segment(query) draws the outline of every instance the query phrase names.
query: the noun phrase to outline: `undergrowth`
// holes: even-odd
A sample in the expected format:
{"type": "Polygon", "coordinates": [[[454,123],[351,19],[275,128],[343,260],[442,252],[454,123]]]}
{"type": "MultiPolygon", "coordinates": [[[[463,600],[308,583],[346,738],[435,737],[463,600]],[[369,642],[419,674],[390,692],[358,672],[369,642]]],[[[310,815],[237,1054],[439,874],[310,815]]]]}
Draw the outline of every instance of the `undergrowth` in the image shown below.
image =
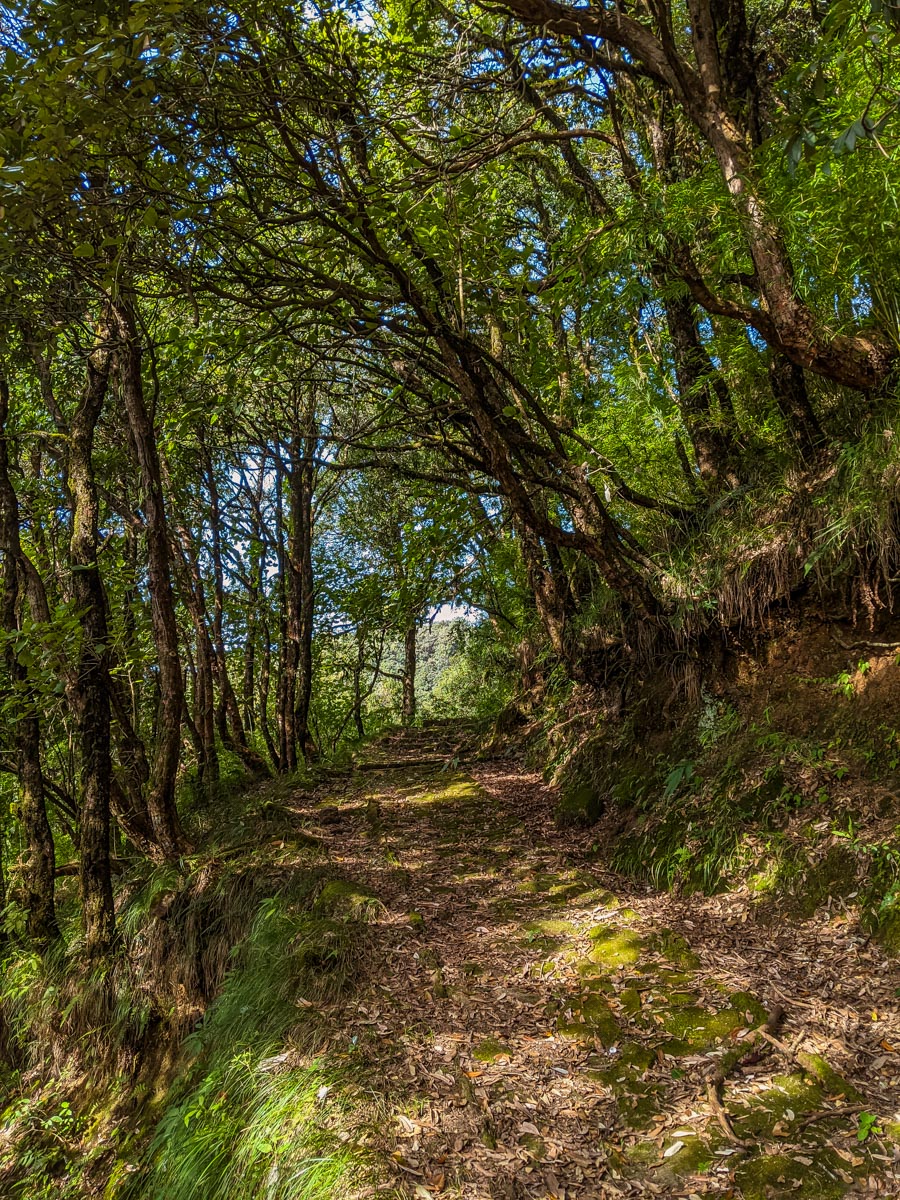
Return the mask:
{"type": "Polygon", "coordinates": [[[855,827],[850,789],[839,786],[851,775],[848,751],[753,727],[740,737],[730,737],[727,758],[700,745],[695,760],[654,764],[636,799],[634,824],[619,840],[612,855],[612,866],[660,887],[711,893],[746,884],[761,915],[788,911],[803,918],[821,905],[849,897],[856,901],[864,927],[890,941],[900,896],[900,841],[895,828],[884,835],[883,825],[868,820],[855,827]]]}
{"type": "Polygon", "coordinates": [[[595,849],[613,868],[659,888],[712,893],[745,886],[760,916],[810,916],[820,905],[853,903],[864,928],[900,952],[900,829],[896,820],[895,779],[900,760],[898,729],[861,707],[860,697],[870,676],[870,662],[862,657],[853,669],[781,680],[778,703],[740,709],[740,688],[732,689],[734,701],[702,691],[697,705],[682,705],[677,718],[660,730],[658,695],[631,710],[625,719],[582,707],[577,696],[569,696],[569,715],[562,706],[550,715],[541,745],[551,781],[561,789],[557,819],[570,824],[574,813],[589,825],[602,813],[595,849]]]}
{"type": "Polygon", "coordinates": [[[306,1006],[325,1002],[345,983],[353,961],[354,930],[350,922],[320,916],[304,904],[306,897],[286,894],[262,902],[247,940],[237,948],[221,994],[209,1009],[199,1029],[184,1043],[185,1062],[165,1097],[150,1145],[137,1163],[121,1162],[106,1194],[129,1200],[225,1200],[236,1195],[267,1200],[302,1200],[339,1194],[339,1185],[359,1170],[355,1155],[337,1138],[348,1108],[350,1080],[347,1072],[316,1053],[317,1027],[306,1006]]]}
{"type": "Polygon", "coordinates": [[[76,917],[67,918],[67,951],[43,958],[12,943],[0,965],[0,1195],[11,1200],[62,1200],[101,1195],[109,1200],[218,1200],[238,1196],[274,1200],[339,1197],[363,1169],[361,1155],[345,1125],[360,1106],[350,1066],[324,1051],[320,1011],[358,972],[362,930],[378,900],[331,873],[315,841],[300,837],[286,859],[275,861],[259,845],[175,867],[155,868],[122,881],[119,890],[120,952],[106,971],[87,975],[79,963],[76,917]]]}

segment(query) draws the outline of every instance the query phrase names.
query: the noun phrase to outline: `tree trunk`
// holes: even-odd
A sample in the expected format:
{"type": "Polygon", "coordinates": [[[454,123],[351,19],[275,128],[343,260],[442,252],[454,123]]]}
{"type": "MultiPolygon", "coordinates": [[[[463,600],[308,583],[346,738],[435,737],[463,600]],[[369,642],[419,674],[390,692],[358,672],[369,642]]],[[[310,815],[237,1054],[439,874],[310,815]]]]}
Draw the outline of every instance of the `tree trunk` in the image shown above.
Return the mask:
{"type": "Polygon", "coordinates": [[[681,415],[692,443],[701,479],[711,483],[726,483],[733,488],[739,484],[738,469],[739,455],[732,436],[725,426],[725,413],[721,409],[728,388],[713,365],[697,329],[693,302],[686,296],[664,299],[667,326],[670,334],[681,415]],[[718,400],[721,412],[717,417],[714,404],[718,400]]]}
{"type": "Polygon", "coordinates": [[[159,455],[155,432],[145,401],[143,385],[141,343],[133,309],[129,303],[120,300],[114,309],[120,345],[120,369],[123,399],[139,463],[145,515],[151,608],[151,622],[159,669],[159,701],[151,776],[147,794],[147,806],[155,838],[166,858],[174,860],[185,850],[185,838],[177,813],[175,791],[181,746],[181,726],[184,701],[184,684],[179,652],[174,597],[171,580],[171,561],[159,455]]]}
{"type": "Polygon", "coordinates": [[[70,689],[77,730],[80,783],[79,832],[79,868],[85,952],[90,961],[107,956],[114,946],[116,935],[110,868],[110,789],[111,785],[110,702],[107,679],[108,634],[105,597],[98,562],[98,500],[93,465],[94,434],[107,391],[109,379],[111,331],[105,321],[97,329],[95,347],[87,363],[87,381],[70,426],[68,464],[73,507],[70,544],[71,594],[80,618],[80,649],[77,670],[70,689]]]}
{"type": "Polygon", "coordinates": [[[289,636],[289,611],[294,602],[289,599],[288,554],[285,545],[283,510],[284,479],[286,471],[280,444],[276,444],[275,465],[275,539],[278,567],[277,581],[279,600],[279,622],[280,646],[279,667],[276,688],[276,718],[278,741],[278,769],[280,773],[291,773],[297,767],[296,751],[294,697],[296,692],[296,641],[289,636]]]}
{"type": "Polygon", "coordinates": [[[269,705],[271,670],[271,636],[268,621],[263,617],[261,630],[262,636],[262,654],[259,678],[259,725],[266,747],[276,771],[281,771],[279,752],[274,740],[269,723],[269,705]]]}
{"type": "Polygon", "coordinates": [[[803,368],[777,352],[772,352],[769,363],[770,386],[790,436],[794,442],[801,457],[805,459],[810,457],[822,440],[822,430],[809,399],[803,368]]]}
{"type": "Polygon", "coordinates": [[[310,715],[313,675],[314,578],[312,556],[313,526],[313,499],[315,476],[313,458],[316,441],[315,433],[309,427],[302,441],[303,456],[292,469],[291,495],[297,497],[292,504],[293,557],[299,574],[300,602],[298,615],[298,630],[299,648],[295,729],[301,754],[307,759],[314,753],[314,744],[310,732],[310,715]],[[299,467],[299,476],[294,473],[299,467]]]}
{"type": "Polygon", "coordinates": [[[218,488],[213,464],[202,431],[199,433],[210,506],[210,546],[213,565],[213,630],[214,666],[219,685],[219,704],[217,712],[217,724],[223,745],[237,754],[244,764],[256,773],[267,775],[268,770],[263,759],[249,746],[235,691],[230,679],[224,635],[224,572],[221,545],[221,517],[218,488]]]}
{"type": "Polygon", "coordinates": [[[314,604],[314,582],[312,560],[312,509],[315,474],[313,452],[315,444],[314,415],[308,412],[305,418],[305,429],[294,429],[290,442],[287,473],[289,522],[286,553],[284,557],[286,618],[280,706],[283,754],[287,756],[287,770],[297,769],[298,753],[305,759],[311,756],[314,747],[309,727],[312,680],[312,647],[314,604]]]}
{"type": "Polygon", "coordinates": [[[405,726],[410,726],[414,723],[416,716],[416,694],[415,685],[417,650],[417,626],[414,619],[406,628],[404,636],[404,662],[402,682],[403,691],[402,698],[402,721],[405,726]]]}
{"type": "Polygon", "coordinates": [[[365,653],[366,635],[365,626],[359,625],[356,632],[357,652],[353,670],[353,699],[352,716],[357,736],[360,741],[364,738],[365,734],[363,715],[362,673],[365,665],[365,653]]]}
{"type": "Polygon", "coordinates": [[[9,388],[6,380],[0,377],[0,536],[3,552],[2,597],[2,625],[6,636],[6,661],[14,703],[14,737],[20,784],[20,813],[26,839],[27,853],[23,873],[28,934],[40,948],[50,945],[59,935],[54,898],[55,876],[55,851],[51,827],[47,816],[40,750],[40,729],[34,692],[29,682],[27,669],[20,660],[15,638],[20,628],[19,614],[25,575],[19,532],[19,506],[10,475],[7,424],[9,412],[9,388]]]}
{"type": "Polygon", "coordinates": [[[183,569],[182,598],[191,616],[195,634],[196,658],[193,671],[194,691],[194,712],[192,717],[198,760],[198,775],[207,795],[211,794],[219,780],[219,763],[216,742],[214,679],[214,652],[208,629],[205,588],[192,535],[180,515],[176,525],[183,569]]]}
{"type": "Polygon", "coordinates": [[[831,335],[799,294],[783,231],[768,206],[753,163],[757,81],[745,64],[757,59],[752,45],[738,47],[738,39],[750,37],[744,14],[724,16],[721,3],[714,5],[721,29],[717,30],[710,0],[688,0],[687,6],[694,62],[689,62],[664,14],[658,23],[659,37],[649,25],[614,5],[573,7],[550,0],[505,0],[504,7],[533,29],[557,35],[562,45],[579,45],[578,60],[591,63],[597,53],[597,40],[621,49],[663,87],[670,91],[711,151],[740,218],[747,247],[759,284],[762,305],[753,307],[714,296],[699,278],[692,281],[695,298],[709,311],[745,322],[799,366],[858,391],[877,390],[886,382],[897,358],[897,347],[877,331],[858,326],[852,335],[831,335]],[[725,48],[720,47],[719,31],[724,34],[725,48]]]}

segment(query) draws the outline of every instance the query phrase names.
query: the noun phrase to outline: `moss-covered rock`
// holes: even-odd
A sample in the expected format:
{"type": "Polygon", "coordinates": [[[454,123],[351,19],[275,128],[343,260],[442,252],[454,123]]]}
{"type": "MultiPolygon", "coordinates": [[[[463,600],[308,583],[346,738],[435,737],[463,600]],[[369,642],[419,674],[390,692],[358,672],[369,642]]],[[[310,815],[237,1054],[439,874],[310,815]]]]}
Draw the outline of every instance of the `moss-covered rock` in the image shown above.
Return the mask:
{"type": "Polygon", "coordinates": [[[620,929],[613,925],[602,924],[592,928],[589,933],[592,945],[588,956],[591,962],[610,968],[633,965],[638,962],[644,949],[644,941],[632,931],[620,929]]]}
{"type": "Polygon", "coordinates": [[[666,1089],[662,1083],[641,1080],[633,1076],[626,1081],[618,1079],[610,1085],[615,1095],[620,1120],[634,1130],[642,1130],[648,1128],[662,1109],[666,1098],[666,1089]]]}
{"type": "Polygon", "coordinates": [[[831,1096],[840,1096],[855,1102],[860,1102],[863,1098],[860,1092],[835,1070],[830,1065],[824,1057],[818,1054],[800,1051],[796,1054],[797,1060],[803,1068],[806,1074],[816,1079],[821,1085],[826,1095],[831,1096]]]}
{"type": "Polygon", "coordinates": [[[596,823],[604,811],[604,800],[590,782],[581,782],[563,791],[558,800],[554,813],[557,824],[563,827],[578,825],[587,826],[596,823]]]}
{"type": "Polygon", "coordinates": [[[621,1037],[621,1029],[606,998],[602,995],[595,993],[589,993],[573,1003],[572,1007],[577,1019],[572,1022],[561,1022],[557,1029],[562,1035],[588,1041],[598,1040],[605,1045],[612,1045],[621,1037]]]}
{"type": "Polygon", "coordinates": [[[576,926],[570,921],[563,919],[550,919],[536,920],[525,925],[526,933],[536,935],[542,935],[555,938],[562,938],[576,933],[576,926]]]}
{"type": "Polygon", "coordinates": [[[363,919],[374,914],[383,905],[378,897],[363,885],[348,880],[334,879],[326,882],[319,894],[314,905],[314,910],[317,914],[337,919],[363,919]]]}
{"type": "Polygon", "coordinates": [[[728,1038],[735,1030],[745,1026],[746,1020],[743,1010],[727,1009],[712,1013],[696,1005],[685,1005],[671,1010],[664,1014],[663,1019],[664,1028],[677,1040],[697,1049],[706,1048],[728,1038]]]}
{"type": "Polygon", "coordinates": [[[641,1012],[642,1004],[641,993],[635,987],[625,987],[619,995],[619,1002],[624,1012],[632,1016],[634,1016],[641,1012]]]}
{"type": "Polygon", "coordinates": [[[795,1120],[811,1113],[819,1111],[822,1105],[823,1093],[821,1086],[803,1073],[797,1072],[788,1075],[781,1075],[773,1077],[772,1086],[752,1096],[742,1109],[737,1102],[732,1102],[731,1109],[736,1129],[742,1137],[763,1141],[771,1137],[776,1128],[789,1132],[795,1120]]]}

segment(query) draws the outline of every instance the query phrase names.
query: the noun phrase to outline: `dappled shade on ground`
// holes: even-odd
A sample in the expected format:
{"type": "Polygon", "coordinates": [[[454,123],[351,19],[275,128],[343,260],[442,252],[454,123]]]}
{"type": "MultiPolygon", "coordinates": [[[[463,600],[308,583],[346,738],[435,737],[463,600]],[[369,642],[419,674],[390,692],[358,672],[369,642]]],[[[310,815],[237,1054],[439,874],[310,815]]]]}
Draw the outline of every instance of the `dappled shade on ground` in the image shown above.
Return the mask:
{"type": "Polygon", "coordinates": [[[374,758],[385,769],[365,772],[302,811],[313,822],[326,812],[321,830],[341,868],[383,901],[369,954],[371,974],[360,990],[328,1012],[337,1046],[360,1058],[389,1095],[394,1121],[375,1142],[389,1169],[385,1185],[417,1196],[546,1197],[734,1195],[756,1200],[780,1196],[894,1195],[898,1188],[890,1121],[900,1102],[900,1040],[896,996],[873,951],[847,924],[812,921],[790,933],[757,924],[732,896],[683,900],[642,891],[605,871],[591,856],[589,834],[556,832],[547,820],[548,796],[540,780],[502,763],[478,763],[462,773],[445,734],[409,734],[382,747],[374,758]],[[757,1033],[776,1008],[776,1036],[757,1033]]]}

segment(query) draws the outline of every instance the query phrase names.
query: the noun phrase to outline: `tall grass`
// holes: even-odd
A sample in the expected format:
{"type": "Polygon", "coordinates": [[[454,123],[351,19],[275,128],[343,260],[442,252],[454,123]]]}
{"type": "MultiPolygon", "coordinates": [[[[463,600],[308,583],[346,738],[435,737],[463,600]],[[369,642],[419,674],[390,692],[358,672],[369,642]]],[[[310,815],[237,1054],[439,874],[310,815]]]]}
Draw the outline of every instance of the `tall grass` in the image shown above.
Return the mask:
{"type": "Polygon", "coordinates": [[[354,923],[326,917],[307,907],[305,896],[285,894],[261,902],[248,937],[236,950],[222,990],[195,1033],[184,1043],[185,1060],[165,1099],[147,1151],[134,1163],[121,1162],[106,1191],[109,1200],[230,1200],[237,1195],[248,1200],[323,1200],[344,1195],[361,1169],[346,1132],[339,1138],[352,1102],[352,1080],[315,1052],[316,1030],[306,1005],[323,1003],[342,986],[352,966],[354,923]]]}
{"type": "Polygon", "coordinates": [[[348,1069],[320,1053],[322,1023],[316,1011],[338,994],[358,968],[357,953],[361,931],[377,900],[345,881],[330,878],[318,850],[302,845],[291,863],[266,862],[249,851],[242,859],[210,860],[188,874],[162,867],[126,882],[120,893],[121,952],[104,972],[86,975],[79,962],[74,926],[69,949],[48,960],[14,946],[0,970],[0,1196],[14,1200],[63,1200],[102,1195],[108,1200],[264,1200],[308,1200],[343,1196],[363,1169],[349,1130],[363,1111],[348,1069]]]}

